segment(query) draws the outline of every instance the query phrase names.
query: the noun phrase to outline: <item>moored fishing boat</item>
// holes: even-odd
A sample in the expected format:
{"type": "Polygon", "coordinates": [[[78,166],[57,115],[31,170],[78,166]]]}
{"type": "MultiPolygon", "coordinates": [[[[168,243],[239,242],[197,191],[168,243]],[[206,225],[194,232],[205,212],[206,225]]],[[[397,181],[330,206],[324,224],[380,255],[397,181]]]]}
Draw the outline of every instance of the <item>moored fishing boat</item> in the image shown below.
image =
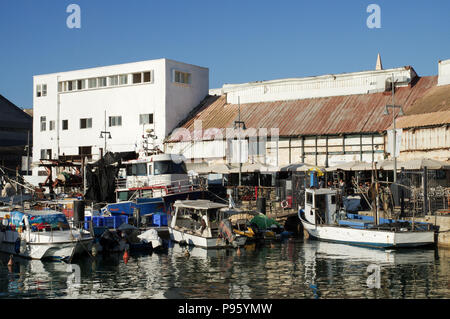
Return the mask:
{"type": "Polygon", "coordinates": [[[71,227],[63,213],[49,210],[37,211],[30,210],[25,212],[18,211],[4,212],[0,212],[2,239],[0,245],[0,251],[11,254],[20,256],[25,258],[38,259],[50,258],[71,261],[74,256],[90,250],[93,240],[91,234],[81,228],[71,227]]]}
{"type": "MultiPolygon", "coordinates": [[[[177,200],[194,199],[204,198],[206,192],[194,185],[190,179],[184,162],[185,158],[179,155],[161,154],[155,154],[151,155],[143,155],[139,159],[127,161],[122,163],[121,177],[117,179],[116,186],[116,203],[107,204],[102,210],[103,213],[108,213],[114,215],[123,215],[132,216],[139,212],[138,218],[143,222],[148,221],[150,225],[155,219],[161,215],[166,215],[172,208],[173,203],[177,200]]],[[[167,226],[167,221],[163,217],[158,219],[160,226],[167,226]]]]}
{"type": "Polygon", "coordinates": [[[363,218],[353,214],[343,216],[337,214],[336,203],[336,197],[337,191],[334,189],[321,189],[307,188],[305,191],[305,204],[304,209],[299,209],[298,215],[303,226],[308,235],[319,240],[337,242],[361,246],[380,248],[391,248],[414,247],[432,245],[435,243],[433,225],[426,223],[410,223],[406,221],[385,220],[381,219],[379,223],[375,222],[373,217],[363,218]]]}
{"type": "Polygon", "coordinates": [[[175,211],[169,226],[170,238],[176,242],[183,242],[187,244],[207,248],[234,247],[243,246],[248,237],[235,234],[232,229],[231,223],[229,219],[230,214],[227,209],[228,205],[213,202],[208,200],[179,200],[174,203],[175,211]]]}

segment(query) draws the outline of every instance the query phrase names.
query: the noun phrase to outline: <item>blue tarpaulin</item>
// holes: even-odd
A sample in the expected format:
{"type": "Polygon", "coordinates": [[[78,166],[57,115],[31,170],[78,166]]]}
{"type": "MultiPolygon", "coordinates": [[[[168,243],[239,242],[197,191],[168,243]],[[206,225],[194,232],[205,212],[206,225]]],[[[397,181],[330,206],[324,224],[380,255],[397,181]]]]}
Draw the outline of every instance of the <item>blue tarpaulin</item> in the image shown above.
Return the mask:
{"type": "Polygon", "coordinates": [[[45,227],[57,228],[65,226],[69,226],[68,222],[64,214],[60,213],[56,214],[47,213],[25,214],[18,211],[14,211],[10,213],[11,219],[11,224],[17,227],[24,225],[23,218],[28,218],[29,225],[32,227],[36,227],[37,229],[41,229],[45,227]]]}

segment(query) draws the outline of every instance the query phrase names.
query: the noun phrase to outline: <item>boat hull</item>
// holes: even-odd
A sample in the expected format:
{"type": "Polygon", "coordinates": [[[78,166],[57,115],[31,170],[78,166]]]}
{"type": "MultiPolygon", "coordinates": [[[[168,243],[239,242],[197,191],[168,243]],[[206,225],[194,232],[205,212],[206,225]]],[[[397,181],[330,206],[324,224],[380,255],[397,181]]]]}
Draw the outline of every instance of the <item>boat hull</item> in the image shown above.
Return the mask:
{"type": "Polygon", "coordinates": [[[361,229],[330,225],[314,225],[306,221],[300,217],[303,226],[310,236],[319,240],[331,242],[335,242],[367,247],[380,248],[391,248],[418,247],[432,245],[434,244],[434,231],[395,231],[371,229],[361,229]]]}
{"type": "Polygon", "coordinates": [[[56,233],[53,238],[46,238],[46,236],[42,235],[38,243],[34,238],[27,239],[25,234],[20,235],[17,232],[9,231],[4,232],[3,240],[0,245],[0,251],[6,253],[30,259],[58,259],[71,260],[76,255],[81,254],[86,251],[90,251],[93,241],[92,237],[74,239],[70,239],[65,236],[59,236],[56,233]]]}
{"type": "Polygon", "coordinates": [[[232,244],[227,243],[224,239],[217,237],[218,238],[212,237],[208,238],[192,234],[185,232],[169,227],[169,231],[171,240],[179,243],[181,242],[185,242],[189,245],[193,245],[198,247],[209,248],[218,248],[239,246],[243,246],[247,239],[245,236],[239,236],[234,240],[232,244]]]}

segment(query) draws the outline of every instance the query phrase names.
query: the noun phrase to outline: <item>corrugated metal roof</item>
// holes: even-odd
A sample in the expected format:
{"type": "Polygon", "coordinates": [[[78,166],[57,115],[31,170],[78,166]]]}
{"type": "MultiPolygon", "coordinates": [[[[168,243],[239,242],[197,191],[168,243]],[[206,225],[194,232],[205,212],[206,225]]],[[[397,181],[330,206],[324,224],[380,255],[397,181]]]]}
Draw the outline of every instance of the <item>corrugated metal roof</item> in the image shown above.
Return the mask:
{"type": "Polygon", "coordinates": [[[422,96],[415,101],[406,114],[408,115],[413,114],[420,114],[430,112],[435,112],[447,110],[450,110],[450,85],[443,86],[435,86],[430,89],[422,96]]]}
{"type": "MultiPolygon", "coordinates": [[[[377,93],[308,99],[241,104],[241,121],[244,121],[247,128],[266,128],[270,136],[270,128],[279,128],[279,136],[318,135],[336,135],[346,133],[359,133],[382,132],[389,128],[392,122],[392,116],[382,115],[386,104],[393,104],[390,92],[377,93]]],[[[202,120],[202,130],[213,128],[223,129],[233,127],[233,123],[238,120],[238,104],[226,104],[226,95],[218,97],[209,97],[203,106],[181,126],[192,133],[194,129],[194,120],[202,120]]],[[[418,114],[427,106],[416,106],[412,109],[415,102],[437,85],[437,76],[421,77],[410,87],[397,88],[395,96],[395,104],[402,106],[406,114],[418,114]]],[[[170,137],[167,140],[177,140],[170,137]]]]}
{"type": "MultiPolygon", "coordinates": [[[[397,118],[396,125],[397,128],[411,128],[432,126],[443,125],[450,123],[450,111],[442,111],[440,112],[435,112],[405,116],[397,118]]],[[[392,129],[392,124],[391,127],[392,129]]]]}

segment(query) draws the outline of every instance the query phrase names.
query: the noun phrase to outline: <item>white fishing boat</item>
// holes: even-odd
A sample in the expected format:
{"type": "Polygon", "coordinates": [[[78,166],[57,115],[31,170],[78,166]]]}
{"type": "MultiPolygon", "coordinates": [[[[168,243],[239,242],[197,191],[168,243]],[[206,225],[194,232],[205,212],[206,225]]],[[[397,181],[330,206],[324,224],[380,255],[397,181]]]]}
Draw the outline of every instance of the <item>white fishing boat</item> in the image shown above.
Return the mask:
{"type": "MultiPolygon", "coordinates": [[[[177,200],[193,199],[204,198],[206,192],[193,183],[186,170],[185,159],[182,155],[158,154],[151,155],[143,155],[137,159],[122,162],[119,172],[119,176],[116,181],[116,202],[108,204],[102,209],[102,212],[115,215],[117,214],[131,216],[138,211],[140,216],[141,221],[150,218],[153,214],[162,215],[167,214],[172,208],[172,204],[177,200]]],[[[168,226],[165,222],[158,226],[168,226]]]]}
{"type": "Polygon", "coordinates": [[[171,239],[176,242],[207,248],[217,248],[230,246],[235,247],[241,246],[245,244],[247,237],[235,234],[232,229],[230,221],[228,219],[230,213],[228,210],[228,205],[217,203],[207,200],[179,200],[174,203],[175,211],[169,226],[169,231],[171,239]]]}
{"type": "Polygon", "coordinates": [[[43,210],[41,211],[21,211],[0,212],[1,227],[0,244],[0,251],[11,254],[33,259],[41,259],[48,258],[65,260],[70,261],[76,255],[90,250],[93,242],[93,238],[89,232],[80,228],[71,227],[63,213],[51,210],[43,210]]]}
{"type": "Polygon", "coordinates": [[[307,188],[305,191],[305,204],[304,209],[299,209],[298,215],[304,228],[311,237],[325,241],[337,242],[355,245],[380,248],[390,248],[413,247],[432,245],[435,243],[434,237],[434,231],[431,224],[423,223],[410,223],[406,221],[385,220],[380,223],[374,222],[374,218],[368,216],[363,218],[356,215],[350,215],[354,218],[348,218],[346,214],[337,214],[336,203],[336,199],[337,191],[333,189],[311,189],[307,188]]]}

